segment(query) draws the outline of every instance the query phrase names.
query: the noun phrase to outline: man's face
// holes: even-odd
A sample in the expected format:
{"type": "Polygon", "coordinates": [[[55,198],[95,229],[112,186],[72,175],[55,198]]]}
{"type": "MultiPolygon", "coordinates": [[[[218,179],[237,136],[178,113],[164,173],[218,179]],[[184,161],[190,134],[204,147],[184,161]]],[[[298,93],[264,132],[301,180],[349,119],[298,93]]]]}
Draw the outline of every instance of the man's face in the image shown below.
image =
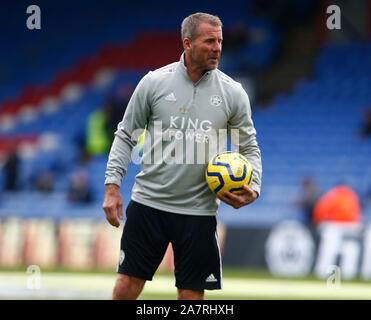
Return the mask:
{"type": "Polygon", "coordinates": [[[205,70],[212,70],[218,67],[218,65],[221,53],[222,43],[222,30],[220,26],[214,26],[206,22],[201,22],[198,27],[198,36],[194,40],[190,41],[186,47],[189,51],[192,62],[195,65],[200,69],[205,70]]]}

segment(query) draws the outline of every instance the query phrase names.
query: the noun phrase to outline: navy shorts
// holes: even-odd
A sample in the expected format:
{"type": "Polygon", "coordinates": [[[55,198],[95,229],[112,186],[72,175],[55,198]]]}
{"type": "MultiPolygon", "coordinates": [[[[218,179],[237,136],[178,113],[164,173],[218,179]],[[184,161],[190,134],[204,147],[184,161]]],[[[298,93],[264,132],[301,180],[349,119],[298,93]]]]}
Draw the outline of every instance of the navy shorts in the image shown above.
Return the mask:
{"type": "Polygon", "coordinates": [[[147,206],[131,200],[126,210],[127,219],[124,226],[121,241],[121,253],[117,272],[146,280],[152,280],[154,274],[163,258],[169,243],[171,243],[174,253],[175,277],[176,281],[175,286],[180,289],[198,290],[209,289],[207,290],[221,289],[222,283],[221,258],[217,235],[217,222],[215,216],[201,216],[170,213],[147,206]]]}

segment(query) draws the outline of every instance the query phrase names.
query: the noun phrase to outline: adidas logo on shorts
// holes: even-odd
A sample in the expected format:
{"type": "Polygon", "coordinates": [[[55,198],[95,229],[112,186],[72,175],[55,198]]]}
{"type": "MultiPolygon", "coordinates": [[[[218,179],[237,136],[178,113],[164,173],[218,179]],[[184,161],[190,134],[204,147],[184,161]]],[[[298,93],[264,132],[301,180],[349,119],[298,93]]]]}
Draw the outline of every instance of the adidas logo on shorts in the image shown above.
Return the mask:
{"type": "Polygon", "coordinates": [[[125,258],[125,254],[123,250],[120,251],[119,264],[121,265],[123,262],[125,258]]]}
{"type": "Polygon", "coordinates": [[[217,282],[218,281],[212,273],[206,278],[206,280],[204,281],[209,282],[217,282]]]}

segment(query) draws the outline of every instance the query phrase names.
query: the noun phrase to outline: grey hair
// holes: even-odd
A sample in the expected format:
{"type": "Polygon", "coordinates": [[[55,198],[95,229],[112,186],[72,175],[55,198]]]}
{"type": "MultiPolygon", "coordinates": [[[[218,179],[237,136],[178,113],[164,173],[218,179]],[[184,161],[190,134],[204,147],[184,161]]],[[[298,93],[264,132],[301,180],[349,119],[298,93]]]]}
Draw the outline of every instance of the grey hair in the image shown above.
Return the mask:
{"type": "Polygon", "coordinates": [[[218,26],[222,27],[222,23],[219,17],[214,15],[209,14],[200,12],[198,12],[190,15],[183,20],[181,27],[181,36],[183,41],[185,38],[189,38],[190,40],[194,40],[198,35],[198,27],[201,22],[205,22],[209,23],[214,26],[218,26]]]}

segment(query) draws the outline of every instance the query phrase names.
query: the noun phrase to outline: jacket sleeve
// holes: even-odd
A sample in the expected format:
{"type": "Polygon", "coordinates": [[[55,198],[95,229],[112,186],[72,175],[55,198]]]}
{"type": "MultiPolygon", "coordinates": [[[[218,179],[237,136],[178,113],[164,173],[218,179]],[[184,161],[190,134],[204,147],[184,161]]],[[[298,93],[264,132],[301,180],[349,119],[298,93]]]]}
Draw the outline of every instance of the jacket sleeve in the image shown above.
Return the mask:
{"type": "Polygon", "coordinates": [[[126,109],[123,119],[118,125],[114,140],[112,144],[108,159],[105,175],[105,184],[114,184],[121,186],[122,179],[126,173],[127,168],[131,161],[132,157],[132,150],[137,143],[136,139],[138,139],[139,135],[143,132],[149,118],[151,110],[149,76],[150,72],[145,76],[143,77],[135,89],[126,109]]]}
{"type": "Polygon", "coordinates": [[[253,169],[253,180],[250,188],[255,191],[260,195],[262,176],[262,169],[261,152],[256,139],[256,131],[252,120],[250,102],[247,94],[240,84],[239,87],[233,98],[232,112],[228,122],[228,134],[231,142],[238,151],[240,153],[246,157],[250,163],[253,169]]]}

